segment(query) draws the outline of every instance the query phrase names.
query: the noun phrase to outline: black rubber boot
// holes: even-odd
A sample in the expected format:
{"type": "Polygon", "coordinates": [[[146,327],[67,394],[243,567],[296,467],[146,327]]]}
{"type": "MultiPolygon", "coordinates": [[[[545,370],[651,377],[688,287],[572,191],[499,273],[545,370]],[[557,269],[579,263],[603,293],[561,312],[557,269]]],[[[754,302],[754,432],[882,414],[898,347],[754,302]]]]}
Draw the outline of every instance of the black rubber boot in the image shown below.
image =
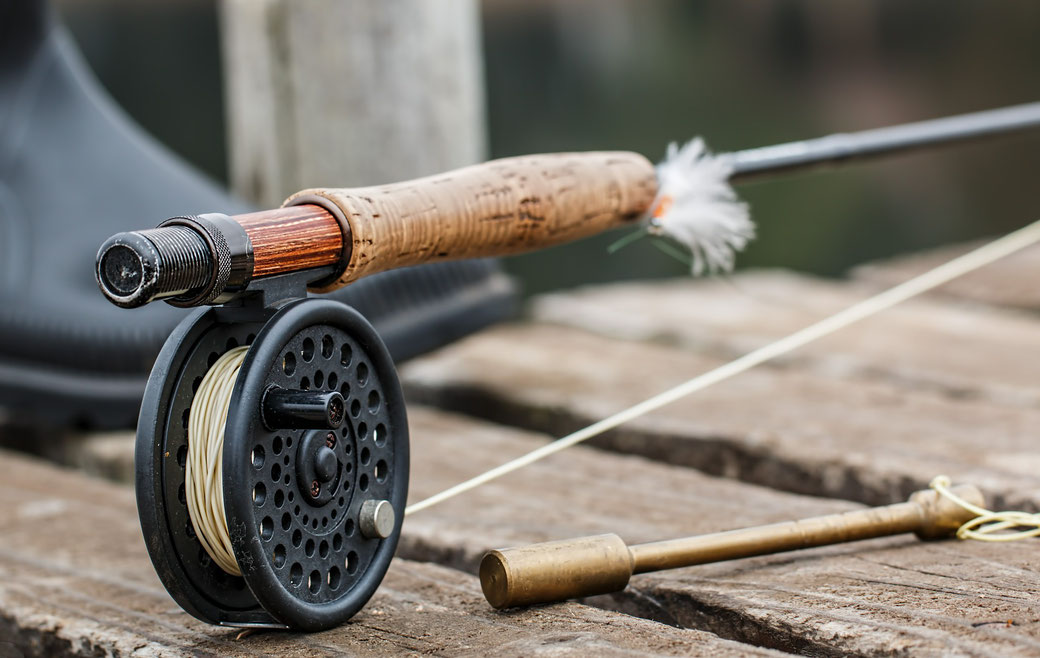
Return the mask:
{"type": "MultiPolygon", "coordinates": [[[[147,374],[163,341],[185,312],[161,303],[128,311],[111,306],[97,289],[93,274],[95,251],[105,238],[120,231],[144,228],[169,216],[206,212],[241,213],[249,210],[144,133],[107,97],[85,65],[65,30],[54,23],[45,2],[0,2],[0,405],[14,421],[107,428],[133,426],[147,374]]],[[[493,261],[470,261],[402,270],[370,278],[327,296],[352,305],[372,321],[398,360],[438,346],[511,314],[514,296],[510,284],[493,261]]]]}

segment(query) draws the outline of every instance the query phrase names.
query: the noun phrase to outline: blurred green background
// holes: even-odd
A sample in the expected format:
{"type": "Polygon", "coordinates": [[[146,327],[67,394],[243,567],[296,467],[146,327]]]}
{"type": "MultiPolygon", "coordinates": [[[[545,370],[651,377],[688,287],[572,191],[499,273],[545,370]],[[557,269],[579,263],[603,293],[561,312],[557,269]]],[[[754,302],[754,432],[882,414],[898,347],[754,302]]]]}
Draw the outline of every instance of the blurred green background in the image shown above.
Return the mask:
{"type": "MultiPolygon", "coordinates": [[[[658,160],[668,142],[702,135],[715,151],[732,150],[1038,100],[1040,3],[1024,0],[991,3],[963,0],[856,2],[729,0],[487,0],[482,4],[490,155],[496,157],[542,151],[629,149],[658,160]]],[[[740,267],[781,267],[836,276],[858,262],[1010,230],[1040,216],[1034,185],[1040,165],[1040,134],[919,153],[836,171],[801,175],[740,187],[739,194],[751,204],[760,236],[739,261],[740,267]]],[[[57,6],[102,82],[129,113],[166,144],[217,179],[226,180],[218,16],[215,1],[62,0],[57,6]]],[[[608,257],[605,250],[616,234],[505,261],[529,293],[597,281],[682,275],[686,268],[645,243],[608,257]]]]}

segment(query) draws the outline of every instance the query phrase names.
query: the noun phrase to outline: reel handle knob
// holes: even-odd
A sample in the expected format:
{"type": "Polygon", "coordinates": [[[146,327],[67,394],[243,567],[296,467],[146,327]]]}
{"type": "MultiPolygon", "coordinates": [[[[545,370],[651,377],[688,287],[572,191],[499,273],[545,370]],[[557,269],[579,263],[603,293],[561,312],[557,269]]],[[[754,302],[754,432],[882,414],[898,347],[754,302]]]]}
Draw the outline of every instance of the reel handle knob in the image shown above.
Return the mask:
{"type": "Polygon", "coordinates": [[[264,394],[262,405],[264,425],[272,430],[281,429],[337,429],[343,424],[346,413],[345,402],[342,395],[338,391],[292,390],[273,387],[264,394]]]}

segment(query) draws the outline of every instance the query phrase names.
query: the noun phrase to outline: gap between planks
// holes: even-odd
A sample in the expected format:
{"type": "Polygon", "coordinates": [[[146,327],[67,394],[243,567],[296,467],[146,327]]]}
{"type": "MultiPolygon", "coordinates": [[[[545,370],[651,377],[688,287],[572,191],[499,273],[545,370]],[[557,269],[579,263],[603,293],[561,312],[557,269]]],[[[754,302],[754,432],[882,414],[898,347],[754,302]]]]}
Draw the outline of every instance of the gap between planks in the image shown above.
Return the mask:
{"type": "MultiPolygon", "coordinates": [[[[1040,392],[1031,361],[1022,356],[1040,349],[1040,320],[1020,314],[917,300],[794,354],[792,362],[760,368],[684,399],[593,440],[594,446],[646,456],[788,491],[880,504],[899,501],[941,472],[980,484],[999,506],[1040,508],[1040,460],[1032,439],[1040,428],[1040,392]]],[[[618,411],[819,318],[864,295],[849,287],[782,273],[758,273],[727,282],[687,282],[614,285],[544,296],[533,303],[538,322],[494,328],[404,365],[401,376],[411,400],[561,436],[618,411]]]]}
{"type": "MultiPolygon", "coordinates": [[[[927,543],[903,536],[637,576],[626,593],[589,602],[669,623],[712,630],[722,636],[762,646],[817,655],[888,655],[905,651],[915,655],[980,654],[1033,654],[1040,645],[1040,606],[1031,593],[1040,588],[1040,576],[1034,567],[1035,548],[1030,542],[997,546],[951,540],[927,543]]],[[[409,518],[402,551],[410,557],[442,561],[473,571],[484,549],[611,531],[634,543],[788,520],[857,508],[854,503],[787,494],[648,460],[577,447],[409,518]]],[[[412,500],[418,500],[446,486],[544,443],[547,438],[414,406],[412,420],[415,425],[412,500]]]]}
{"type": "MultiPolygon", "coordinates": [[[[853,652],[865,655],[971,653],[1027,654],[1039,640],[1040,612],[1030,593],[1040,587],[1031,545],[992,546],[952,542],[925,544],[901,537],[640,576],[626,594],[592,600],[596,605],[683,626],[709,628],[727,638],[768,647],[826,655],[853,652]]],[[[404,558],[434,561],[471,571],[486,548],[612,531],[635,543],[853,509],[854,503],[791,495],[674,466],[578,447],[409,519],[399,552],[404,558]]],[[[143,553],[129,490],[6,455],[0,463],[8,524],[0,522],[0,543],[65,565],[38,575],[23,560],[14,574],[47,583],[54,596],[79,586],[74,575],[105,574],[100,586],[131,584],[110,594],[145,617],[159,640],[137,638],[132,641],[202,652],[225,652],[230,635],[190,620],[162,592],[143,553]],[[54,471],[73,483],[73,491],[58,497],[46,488],[54,471]],[[61,548],[50,552],[36,548],[40,543],[61,548]],[[122,499],[109,506],[105,496],[122,499]]],[[[547,437],[412,405],[410,409],[413,441],[412,499],[418,499],[545,442],[547,437]]],[[[395,581],[394,573],[358,622],[325,636],[264,635],[243,647],[287,648],[303,643],[307,651],[352,650],[364,637],[364,646],[416,650],[414,629],[399,635],[393,606],[382,597],[404,596],[417,607],[427,594],[411,580],[395,581]],[[373,624],[383,635],[370,637],[373,624]]],[[[450,571],[468,595],[446,605],[434,625],[449,630],[475,615],[529,628],[532,617],[550,628],[556,615],[570,619],[588,608],[571,604],[504,614],[490,612],[479,595],[475,579],[450,571]]],[[[89,608],[87,620],[45,631],[80,637],[141,621],[109,621],[117,610],[89,608]]],[[[584,631],[550,633],[562,647],[580,653],[601,650],[584,631]]],[[[652,624],[647,637],[662,635],[680,653],[695,652],[666,627],[652,624]]],[[[521,638],[513,649],[516,654],[545,650],[546,643],[532,645],[521,638]]],[[[62,609],[67,615],[90,602],[78,600],[62,609]]],[[[607,618],[608,626],[627,625],[626,618],[607,618]]],[[[410,569],[439,568],[406,563],[410,569]]]]}
{"type": "MultiPolygon", "coordinates": [[[[824,376],[876,380],[915,391],[928,390],[960,399],[983,399],[1004,404],[1040,407],[1040,385],[1031,361],[1022,356],[1040,350],[1040,316],[1018,311],[918,297],[770,363],[824,376]]],[[[826,280],[784,271],[752,271],[728,279],[700,280],[681,279],[651,283],[622,283],[547,294],[531,300],[534,320],[577,328],[608,337],[659,344],[726,359],[733,359],[859,302],[874,292],[854,283],[826,280]]]]}
{"type": "MultiPolygon", "coordinates": [[[[1040,508],[1039,457],[1035,451],[1035,436],[1040,424],[1040,411],[913,393],[881,384],[821,377],[787,370],[759,369],[680,401],[592,440],[591,444],[604,449],[635,454],[787,491],[880,504],[899,501],[940,473],[980,485],[997,506],[1040,508]]],[[[402,376],[410,400],[560,436],[719,364],[719,360],[657,346],[618,341],[564,328],[527,325],[494,329],[403,367],[402,376]]]]}
{"type": "MultiPolygon", "coordinates": [[[[988,388],[969,402],[949,394],[956,386],[924,387],[921,362],[910,362],[919,371],[872,382],[867,368],[826,365],[799,372],[792,368],[766,370],[761,380],[695,407],[696,413],[677,413],[658,422],[605,438],[609,447],[683,461],[698,467],[790,489],[808,486],[812,493],[883,502],[899,499],[924,483],[906,469],[904,449],[911,453],[910,465],[939,464],[956,476],[958,467],[1008,504],[1020,500],[1026,506],[1036,506],[1035,458],[1023,438],[1038,427],[1027,389],[1024,395],[1004,395],[1024,388],[1014,381],[1003,391],[984,378],[976,389],[988,388]],[[935,437],[955,434],[953,453],[965,454],[971,443],[963,439],[986,428],[998,430],[997,447],[1016,449],[1002,462],[971,465],[930,448],[914,450],[912,432],[903,432],[890,441],[878,438],[885,429],[921,415],[926,421],[911,428],[935,437]],[[719,420],[741,405],[754,405],[756,416],[727,423],[719,420]],[[867,446],[896,448],[895,459],[878,465],[867,446]],[[829,451],[819,452],[820,440],[838,438],[854,435],[829,451]],[[810,404],[782,411],[798,398],[811,400],[810,404]],[[866,405],[866,415],[849,412],[866,405]],[[822,407],[823,422],[815,418],[822,407]]],[[[597,602],[652,618],[720,631],[745,641],[797,651],[883,653],[911,648],[920,651],[1024,651],[1037,648],[1034,628],[1040,615],[1022,600],[1035,589],[1035,574],[1014,550],[1005,568],[974,547],[936,549],[928,558],[941,566],[922,567],[918,558],[906,559],[907,543],[890,540],[864,558],[861,549],[816,551],[831,562],[820,572],[806,568],[820,558],[760,558],[763,567],[699,567],[699,577],[644,576],[628,595],[597,602]],[[990,608],[928,610],[913,615],[915,603],[904,591],[917,590],[954,597],[956,602],[981,596],[996,603],[990,608]],[[863,599],[831,593],[836,583],[849,584],[865,589],[863,599]],[[976,578],[958,576],[961,561],[970,564],[976,578]],[[907,574],[925,582],[907,583],[907,574]],[[1029,586],[1014,588],[1023,579],[1029,586]]],[[[692,364],[711,365],[713,356],[689,353],[694,340],[673,329],[637,339],[672,343],[673,348],[617,340],[567,328],[534,326],[490,331],[404,368],[411,392],[466,411],[560,432],[555,426],[598,419],[598,412],[619,400],[603,393],[611,387],[638,396],[655,392],[660,381],[643,372],[647,361],[674,364],[663,370],[665,378],[692,364]],[[505,377],[516,374],[516,363],[526,364],[528,343],[539,345],[558,343],[547,355],[548,383],[526,372],[506,390],[496,378],[473,377],[473,370],[498,371],[505,377]],[[572,376],[605,354],[620,368],[629,365],[625,386],[610,378],[584,391],[604,371],[592,368],[588,376],[572,376]],[[473,368],[444,379],[428,379],[432,363],[450,369],[459,357],[473,368]],[[516,395],[515,390],[545,392],[544,398],[516,395]],[[473,355],[496,352],[497,362],[473,355]],[[478,408],[492,402],[495,409],[478,408]]],[[[485,509],[471,502],[462,528],[454,528],[456,514],[435,512],[424,535],[422,515],[411,523],[402,550],[406,554],[471,569],[478,553],[486,547],[572,535],[588,525],[620,525],[635,533],[648,518],[657,522],[643,539],[659,539],[667,528],[641,503],[642,517],[630,518],[624,508],[637,499],[633,490],[607,510],[585,497],[553,493],[550,480],[528,489],[529,502],[510,490],[488,485],[491,514],[509,513],[510,527],[492,532],[487,520],[470,509],[485,509]],[[570,505],[583,521],[545,518],[545,509],[570,505]],[[483,542],[479,551],[472,541],[476,524],[483,542]],[[490,503],[503,498],[511,500],[502,510],[490,503]]],[[[489,437],[448,448],[443,436],[459,430],[432,432],[436,453],[456,455],[467,468],[482,463],[489,468],[505,457],[502,449],[475,456],[474,446],[496,445],[489,437]]],[[[733,325],[719,324],[710,304],[696,305],[696,309],[727,350],[725,340],[747,340],[733,325]]],[[[432,455],[419,462],[419,441],[414,465],[439,466],[443,487],[476,472],[454,471],[432,455]]],[[[623,457],[604,455],[616,473],[603,473],[602,482],[618,482],[622,462],[636,472],[653,465],[623,457]]],[[[933,306],[940,317],[984,317],[973,311],[928,302],[920,312],[925,320],[933,306]]],[[[1016,315],[986,312],[987,332],[1026,322],[1016,315]]],[[[570,469],[555,472],[556,482],[568,482],[592,467],[582,455],[570,469]]],[[[760,522],[743,505],[739,511],[727,510],[723,520],[738,525],[760,522]]],[[[98,463],[111,462],[120,440],[115,437],[98,463]]],[[[416,408],[423,429],[439,415],[416,408]]],[[[579,477],[593,499],[612,499],[579,477]]],[[[664,503],[689,510],[689,502],[665,495],[664,503]]],[[[837,285],[824,284],[824,297],[841,298],[837,285]]],[[[833,352],[807,356],[805,361],[834,359],[833,352]]],[[[976,366],[970,359],[955,374],[962,377],[976,366]]],[[[900,320],[904,329],[913,325],[913,313],[900,320]]],[[[494,428],[485,433],[510,435],[510,429],[494,428]]],[[[609,309],[618,317],[627,317],[623,307],[609,309]]],[[[935,328],[924,327],[920,336],[925,340],[935,328]]],[[[950,371],[937,367],[931,372],[943,377],[950,371]]],[[[795,505],[777,519],[791,518],[795,505]]],[[[790,290],[809,289],[796,281],[790,290]]],[[[1015,330],[1011,343],[1026,334],[1015,330]]],[[[699,475],[677,468],[683,477],[699,475]]],[[[712,480],[716,495],[724,487],[712,480]]],[[[914,354],[895,352],[905,360],[914,354]]],[[[766,335],[779,327],[764,327],[766,335]]],[[[570,451],[557,457],[567,461],[570,451]]]]}

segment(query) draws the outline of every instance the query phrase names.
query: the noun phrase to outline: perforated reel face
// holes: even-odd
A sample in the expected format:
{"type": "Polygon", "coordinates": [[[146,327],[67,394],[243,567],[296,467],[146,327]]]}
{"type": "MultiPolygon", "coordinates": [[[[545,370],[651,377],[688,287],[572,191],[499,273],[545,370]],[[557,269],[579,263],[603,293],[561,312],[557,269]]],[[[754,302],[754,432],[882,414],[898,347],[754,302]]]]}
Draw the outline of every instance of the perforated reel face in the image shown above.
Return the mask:
{"type": "Polygon", "coordinates": [[[301,300],[285,306],[267,322],[242,322],[212,309],[191,315],[175,331],[155,364],[142,407],[136,455],[139,513],[151,558],[165,587],[184,609],[207,622],[236,625],[283,625],[312,630],[340,624],[361,608],[378,586],[396,548],[407,491],[408,439],[404,403],[392,361],[372,327],[351,308],[326,300],[301,300]],[[238,378],[225,431],[223,468],[225,505],[235,556],[244,577],[231,576],[218,567],[201,546],[189,517],[184,486],[189,409],[202,378],[219,356],[237,345],[251,344],[238,378]],[[346,421],[336,430],[288,430],[266,427],[262,420],[263,393],[269,388],[338,390],[346,401],[346,421]],[[368,499],[389,500],[398,518],[388,538],[366,537],[360,527],[361,505],[368,499]],[[320,466],[314,458],[326,457],[320,466]]]}
{"type": "Polygon", "coordinates": [[[404,403],[391,359],[369,324],[353,311],[338,303],[315,300],[295,303],[279,312],[260,333],[242,365],[225,432],[224,486],[227,517],[236,557],[251,590],[272,616],[294,627],[316,629],[339,623],[353,615],[372,595],[388,566],[397,542],[407,490],[408,454],[404,403]],[[288,429],[265,426],[260,413],[264,392],[273,389],[338,391],[345,401],[346,419],[339,429],[288,429]],[[384,538],[364,527],[362,507],[388,500],[396,513],[392,534],[384,538]]]}

